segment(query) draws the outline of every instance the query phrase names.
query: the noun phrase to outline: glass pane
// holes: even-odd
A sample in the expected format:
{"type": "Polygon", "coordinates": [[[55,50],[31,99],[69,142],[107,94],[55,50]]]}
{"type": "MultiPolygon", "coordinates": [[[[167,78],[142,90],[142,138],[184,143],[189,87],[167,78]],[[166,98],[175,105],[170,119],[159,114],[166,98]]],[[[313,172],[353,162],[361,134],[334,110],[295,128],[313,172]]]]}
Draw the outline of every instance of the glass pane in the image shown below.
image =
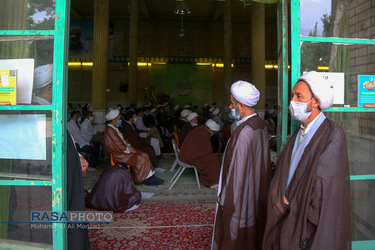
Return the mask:
{"type": "Polygon", "coordinates": [[[375,148],[375,134],[374,127],[373,123],[375,123],[375,113],[361,113],[355,112],[351,113],[331,112],[326,112],[325,115],[329,118],[335,121],[340,124],[343,128],[346,135],[348,148],[348,152],[351,175],[364,175],[375,174],[375,155],[372,150],[375,148]]]}
{"type": "Polygon", "coordinates": [[[359,107],[375,105],[375,81],[375,58],[373,54],[375,51],[375,45],[340,45],[328,43],[319,43],[303,42],[301,49],[301,71],[307,71],[314,70],[324,72],[325,76],[331,75],[335,91],[335,101],[333,106],[337,106],[350,105],[350,107],[359,107]],[[343,73],[341,74],[331,74],[333,73],[343,73]]]}
{"type": "Polygon", "coordinates": [[[6,111],[2,110],[0,114],[0,176],[4,179],[44,179],[51,180],[52,135],[51,131],[52,127],[52,115],[51,111],[6,111]]]}
{"type": "Polygon", "coordinates": [[[373,38],[374,34],[374,29],[372,29],[373,23],[372,19],[375,8],[372,1],[354,1],[344,0],[340,1],[322,0],[300,0],[300,32],[302,36],[327,37],[354,38],[373,38]]]}
{"type": "Polygon", "coordinates": [[[366,180],[362,181],[351,181],[352,197],[352,213],[353,211],[352,220],[352,241],[371,240],[375,240],[375,216],[374,212],[375,192],[375,180],[366,180]]]}
{"type": "Polygon", "coordinates": [[[55,12],[55,0],[1,0],[0,17],[0,30],[54,30],[55,12]]]}
{"type": "Polygon", "coordinates": [[[1,77],[0,92],[0,102],[2,105],[39,104],[49,105],[52,101],[52,79],[53,69],[52,71],[54,41],[52,36],[0,36],[0,73],[1,77]],[[33,70],[38,67],[36,71],[33,70]]]}
{"type": "Polygon", "coordinates": [[[9,222],[7,223],[0,223],[0,241],[4,243],[8,240],[12,240],[13,245],[17,245],[17,241],[26,242],[40,243],[40,247],[44,246],[51,247],[52,241],[52,224],[48,223],[43,224],[37,223],[31,223],[31,211],[52,211],[51,198],[52,198],[51,187],[19,186],[0,186],[0,204],[2,213],[0,215],[1,222],[9,222]]]}

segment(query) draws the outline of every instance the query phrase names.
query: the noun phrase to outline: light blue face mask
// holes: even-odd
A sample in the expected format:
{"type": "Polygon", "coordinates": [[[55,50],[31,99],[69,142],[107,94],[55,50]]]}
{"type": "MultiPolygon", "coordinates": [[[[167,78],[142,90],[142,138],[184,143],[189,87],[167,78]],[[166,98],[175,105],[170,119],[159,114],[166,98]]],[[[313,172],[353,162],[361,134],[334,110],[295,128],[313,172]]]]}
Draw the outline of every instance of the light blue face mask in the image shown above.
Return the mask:
{"type": "Polygon", "coordinates": [[[119,127],[122,125],[122,120],[119,120],[116,126],[119,127]]]}
{"type": "Polygon", "coordinates": [[[231,116],[234,118],[232,119],[240,120],[240,114],[237,114],[237,111],[238,103],[235,108],[236,109],[231,109],[231,116]]]}

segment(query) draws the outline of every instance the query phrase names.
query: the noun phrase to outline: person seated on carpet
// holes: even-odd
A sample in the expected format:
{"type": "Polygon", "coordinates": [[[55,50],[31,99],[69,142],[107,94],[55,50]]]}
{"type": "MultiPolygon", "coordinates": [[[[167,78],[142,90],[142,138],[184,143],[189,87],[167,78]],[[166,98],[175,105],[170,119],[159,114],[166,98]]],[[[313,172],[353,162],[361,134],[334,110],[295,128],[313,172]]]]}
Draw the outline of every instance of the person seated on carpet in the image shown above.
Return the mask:
{"type": "Polygon", "coordinates": [[[141,151],[134,148],[129,141],[124,138],[118,127],[121,127],[122,121],[119,110],[113,108],[105,117],[108,122],[109,122],[105,130],[104,135],[104,143],[108,151],[112,154],[113,162],[117,163],[120,162],[133,166],[133,171],[132,175],[134,183],[143,183],[146,185],[153,186],[160,185],[165,181],[158,178],[154,175],[155,171],[150,159],[147,153],[141,151]]]}
{"type": "Polygon", "coordinates": [[[123,212],[127,210],[137,208],[141,201],[141,193],[137,190],[133,184],[131,174],[125,163],[117,163],[113,166],[108,166],[102,173],[94,187],[86,199],[86,207],[95,209],[99,210],[119,212],[123,212]]]}
{"type": "Polygon", "coordinates": [[[191,113],[187,116],[187,118],[188,122],[184,124],[180,131],[179,135],[178,133],[179,147],[181,148],[183,142],[186,137],[190,131],[191,131],[196,127],[198,126],[198,114],[195,112],[191,113]]]}
{"type": "Polygon", "coordinates": [[[219,181],[220,169],[221,165],[220,160],[218,155],[213,153],[213,149],[211,143],[210,137],[215,133],[220,130],[220,125],[211,119],[208,119],[204,125],[199,126],[191,131],[187,136],[184,141],[180,150],[179,156],[181,161],[195,166],[199,174],[200,179],[203,185],[216,189],[219,181]]]}
{"type": "Polygon", "coordinates": [[[139,132],[133,124],[136,118],[135,112],[131,109],[125,113],[123,117],[125,121],[122,125],[121,131],[125,139],[129,141],[132,146],[136,149],[140,150],[147,153],[156,172],[163,172],[166,170],[158,166],[158,161],[157,156],[161,154],[159,142],[157,139],[149,136],[149,133],[143,132],[147,137],[141,138],[139,132]]]}

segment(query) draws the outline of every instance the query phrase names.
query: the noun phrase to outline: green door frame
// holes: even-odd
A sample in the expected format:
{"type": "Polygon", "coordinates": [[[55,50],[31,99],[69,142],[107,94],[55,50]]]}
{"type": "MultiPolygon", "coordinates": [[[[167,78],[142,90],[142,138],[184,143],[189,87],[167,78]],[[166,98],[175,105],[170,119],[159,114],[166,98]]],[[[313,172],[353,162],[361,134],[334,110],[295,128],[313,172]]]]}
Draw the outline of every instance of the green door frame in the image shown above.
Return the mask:
{"type": "MultiPolygon", "coordinates": [[[[300,75],[301,57],[300,49],[303,42],[311,42],[332,43],[345,45],[356,44],[375,45],[375,39],[361,39],[325,37],[308,37],[300,35],[300,0],[293,0],[289,1],[285,0],[280,0],[279,7],[283,11],[278,11],[282,16],[279,21],[279,26],[281,21],[282,23],[279,29],[279,42],[280,40],[279,57],[279,92],[282,96],[282,103],[279,95],[279,105],[281,102],[282,112],[282,127],[280,132],[282,139],[282,147],[288,134],[287,127],[287,119],[288,101],[286,101],[288,96],[288,71],[288,30],[290,30],[291,42],[291,59],[290,63],[291,75],[291,82],[290,87],[292,89],[300,75]],[[290,29],[288,25],[289,10],[288,6],[290,2],[290,29]]],[[[349,107],[332,107],[324,112],[375,112],[375,108],[349,107]]],[[[370,240],[368,241],[352,241],[352,249],[374,249],[375,245],[375,240],[370,240]]],[[[350,181],[365,180],[375,180],[375,175],[350,175],[350,181]]],[[[294,131],[299,124],[294,121],[292,121],[291,131],[294,131]]]]}
{"type": "MultiPolygon", "coordinates": [[[[45,36],[52,36],[54,40],[53,63],[53,97],[51,105],[28,105],[0,106],[0,112],[12,110],[18,111],[39,110],[48,110],[52,112],[52,178],[47,177],[45,180],[0,180],[0,185],[13,186],[50,186],[52,190],[52,195],[51,199],[52,211],[66,211],[66,191],[65,178],[66,168],[65,164],[66,160],[66,133],[67,72],[68,66],[67,62],[68,34],[70,11],[70,1],[62,0],[56,0],[55,11],[55,26],[54,30],[0,30],[0,36],[31,36],[45,36]]],[[[66,228],[58,227],[58,223],[53,223],[52,235],[53,249],[66,249],[66,228]]],[[[0,248],[15,249],[21,249],[16,245],[11,245],[0,242],[0,248]]]]}

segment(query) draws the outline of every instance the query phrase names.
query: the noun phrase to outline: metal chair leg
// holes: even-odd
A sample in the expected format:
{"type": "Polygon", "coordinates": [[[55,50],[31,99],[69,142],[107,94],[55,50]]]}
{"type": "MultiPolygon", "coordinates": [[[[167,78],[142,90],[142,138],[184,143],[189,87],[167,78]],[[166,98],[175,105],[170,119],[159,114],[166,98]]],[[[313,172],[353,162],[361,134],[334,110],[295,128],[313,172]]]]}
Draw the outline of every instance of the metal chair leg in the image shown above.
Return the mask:
{"type": "Polygon", "coordinates": [[[182,169],[175,180],[174,181],[170,187],[169,190],[171,190],[173,186],[174,186],[176,182],[184,171],[185,169],[185,167],[181,166],[182,169]]]}

